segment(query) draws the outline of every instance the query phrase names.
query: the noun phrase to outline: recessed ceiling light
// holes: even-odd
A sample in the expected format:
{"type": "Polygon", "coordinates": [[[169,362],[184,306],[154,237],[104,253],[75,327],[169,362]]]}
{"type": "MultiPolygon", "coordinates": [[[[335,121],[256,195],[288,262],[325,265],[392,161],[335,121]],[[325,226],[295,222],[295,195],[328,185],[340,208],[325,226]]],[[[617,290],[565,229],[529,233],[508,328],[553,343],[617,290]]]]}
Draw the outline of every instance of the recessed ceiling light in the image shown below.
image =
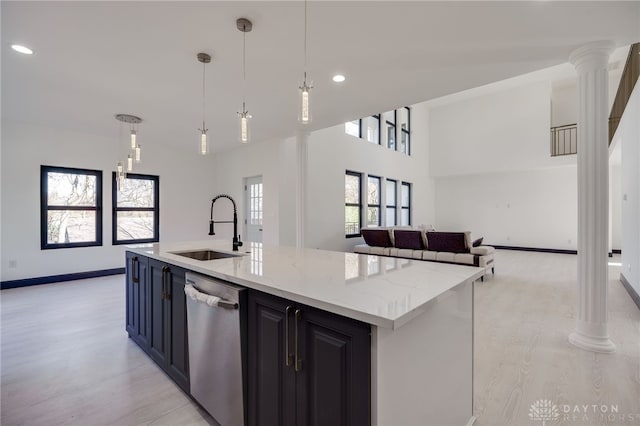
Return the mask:
{"type": "Polygon", "coordinates": [[[10,47],[14,50],[20,53],[29,55],[33,54],[33,51],[29,48],[21,45],[15,44],[14,44],[10,47]]]}
{"type": "Polygon", "coordinates": [[[345,75],[337,74],[333,76],[332,80],[335,82],[344,82],[346,79],[345,75]]]}

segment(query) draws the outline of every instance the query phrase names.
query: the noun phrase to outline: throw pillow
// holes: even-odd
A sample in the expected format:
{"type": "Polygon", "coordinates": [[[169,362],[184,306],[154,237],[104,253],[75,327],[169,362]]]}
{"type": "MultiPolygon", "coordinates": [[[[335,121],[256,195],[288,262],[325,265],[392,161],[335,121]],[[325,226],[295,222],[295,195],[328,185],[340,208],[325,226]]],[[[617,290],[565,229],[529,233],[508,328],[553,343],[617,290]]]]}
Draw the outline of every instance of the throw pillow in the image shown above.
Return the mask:
{"type": "Polygon", "coordinates": [[[422,240],[421,231],[413,230],[394,230],[395,243],[394,246],[400,249],[424,250],[424,245],[422,240]]]}
{"type": "Polygon", "coordinates": [[[392,247],[392,246],[388,230],[362,229],[362,235],[367,245],[371,246],[382,247],[392,247]]]}
{"type": "Polygon", "coordinates": [[[466,247],[465,240],[465,234],[461,232],[427,232],[428,250],[433,251],[455,253],[466,253],[470,250],[466,247]]]}
{"type": "Polygon", "coordinates": [[[481,245],[483,241],[483,237],[482,237],[473,241],[472,245],[473,247],[477,247],[481,245]]]}

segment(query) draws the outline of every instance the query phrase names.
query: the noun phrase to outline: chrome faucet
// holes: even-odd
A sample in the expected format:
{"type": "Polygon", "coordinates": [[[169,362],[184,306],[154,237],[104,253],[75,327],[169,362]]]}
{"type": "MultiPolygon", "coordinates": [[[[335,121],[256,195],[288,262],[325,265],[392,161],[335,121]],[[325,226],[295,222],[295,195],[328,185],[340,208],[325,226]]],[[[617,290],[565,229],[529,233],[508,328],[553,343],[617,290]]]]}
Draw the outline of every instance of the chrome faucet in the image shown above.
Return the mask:
{"type": "Polygon", "coordinates": [[[233,223],[234,228],[233,233],[233,251],[238,251],[238,247],[242,246],[243,244],[240,240],[240,235],[238,234],[237,217],[237,211],[236,204],[232,197],[226,194],[222,194],[213,198],[211,204],[211,211],[209,229],[209,235],[215,235],[214,228],[214,223],[233,223]],[[232,202],[233,206],[233,221],[214,221],[213,216],[213,209],[215,201],[220,198],[227,198],[232,202]]]}

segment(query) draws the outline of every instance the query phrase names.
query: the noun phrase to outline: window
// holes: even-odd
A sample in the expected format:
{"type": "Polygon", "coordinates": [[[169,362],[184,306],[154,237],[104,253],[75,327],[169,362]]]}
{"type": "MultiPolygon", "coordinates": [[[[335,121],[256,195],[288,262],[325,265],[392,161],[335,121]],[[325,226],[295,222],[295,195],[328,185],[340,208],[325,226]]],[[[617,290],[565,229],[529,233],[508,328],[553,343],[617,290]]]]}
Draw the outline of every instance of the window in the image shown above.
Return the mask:
{"type": "Polygon", "coordinates": [[[376,144],[380,144],[380,115],[373,115],[365,119],[366,125],[366,137],[367,141],[376,144]]]}
{"type": "Polygon", "coordinates": [[[350,135],[359,138],[361,138],[361,120],[360,119],[347,122],[345,124],[345,132],[350,135]]]}
{"type": "Polygon", "coordinates": [[[410,155],[410,107],[405,107],[398,110],[399,112],[400,134],[401,137],[400,142],[399,151],[407,155],[410,155]]]}
{"type": "Polygon", "coordinates": [[[155,176],[127,173],[121,188],[118,189],[116,173],[112,173],[112,198],[113,206],[112,241],[113,245],[134,243],[153,242],[159,241],[159,177],[155,176]]]}
{"type": "Polygon", "coordinates": [[[383,114],[384,121],[386,129],[386,145],[389,149],[396,150],[396,111],[391,111],[383,114]]]}
{"type": "Polygon", "coordinates": [[[41,166],[41,249],[49,249],[94,246],[102,246],[102,171],[48,166],[41,166]]]}
{"type": "Polygon", "coordinates": [[[401,225],[411,225],[410,208],[411,210],[411,184],[403,181],[402,185],[401,200],[401,225]]]}
{"type": "Polygon", "coordinates": [[[393,226],[397,224],[396,216],[397,200],[397,181],[390,179],[386,179],[386,226],[393,226]]]}
{"type": "Polygon", "coordinates": [[[345,237],[355,237],[360,236],[360,230],[362,221],[361,212],[361,200],[362,196],[361,189],[362,174],[350,171],[346,171],[345,178],[345,237]]]}
{"type": "Polygon", "coordinates": [[[380,209],[381,205],[380,197],[381,181],[380,177],[373,176],[369,175],[368,178],[367,194],[368,192],[367,203],[367,226],[377,226],[381,225],[380,209]]]}

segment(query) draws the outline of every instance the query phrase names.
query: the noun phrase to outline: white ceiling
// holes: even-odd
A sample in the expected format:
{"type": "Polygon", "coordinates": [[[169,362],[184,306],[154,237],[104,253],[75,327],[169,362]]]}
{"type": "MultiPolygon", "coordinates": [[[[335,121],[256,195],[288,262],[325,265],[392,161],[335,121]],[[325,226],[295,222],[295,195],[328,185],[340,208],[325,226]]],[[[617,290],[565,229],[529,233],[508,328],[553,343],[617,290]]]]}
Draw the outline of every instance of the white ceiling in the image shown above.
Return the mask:
{"type": "MultiPolygon", "coordinates": [[[[242,34],[236,28],[235,19],[245,16],[254,22],[254,30],[247,34],[247,106],[252,116],[252,141],[291,136],[297,131],[297,90],[303,69],[303,5],[302,1],[216,2],[18,2],[2,1],[2,118],[110,136],[118,133],[119,125],[113,117],[117,112],[141,115],[140,139],[188,147],[195,152],[201,119],[201,65],[195,58],[200,50],[212,54],[214,60],[207,67],[207,123],[217,151],[236,147],[236,114],[242,102],[242,34]],[[9,49],[11,43],[24,43],[37,52],[28,58],[9,49]]],[[[408,105],[566,62],[570,51],[590,41],[610,39],[620,46],[640,41],[640,1],[565,2],[545,1],[525,2],[457,2],[309,1],[308,70],[315,87],[313,94],[313,130],[404,105],[408,105]],[[339,86],[330,79],[336,71],[347,75],[347,81],[339,86]]]]}

